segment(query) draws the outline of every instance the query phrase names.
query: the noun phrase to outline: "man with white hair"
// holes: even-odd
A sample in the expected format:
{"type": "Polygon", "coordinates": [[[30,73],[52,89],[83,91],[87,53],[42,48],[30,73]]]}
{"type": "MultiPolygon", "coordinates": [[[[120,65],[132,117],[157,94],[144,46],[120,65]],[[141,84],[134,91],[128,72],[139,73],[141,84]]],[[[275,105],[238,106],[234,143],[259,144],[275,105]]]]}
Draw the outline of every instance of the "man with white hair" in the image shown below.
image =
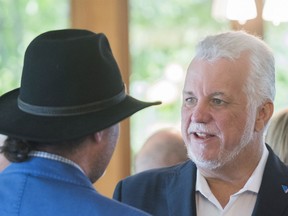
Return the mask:
{"type": "Polygon", "coordinates": [[[182,119],[182,134],[191,160],[183,164],[169,168],[147,172],[130,177],[120,182],[115,191],[114,198],[155,215],[201,215],[251,215],[255,216],[272,215],[288,215],[288,169],[265,143],[264,136],[274,108],[273,102],[275,94],[275,77],[274,58],[272,53],[265,43],[260,39],[241,31],[232,31],[209,36],[198,44],[195,55],[188,69],[183,90],[182,119]]]}

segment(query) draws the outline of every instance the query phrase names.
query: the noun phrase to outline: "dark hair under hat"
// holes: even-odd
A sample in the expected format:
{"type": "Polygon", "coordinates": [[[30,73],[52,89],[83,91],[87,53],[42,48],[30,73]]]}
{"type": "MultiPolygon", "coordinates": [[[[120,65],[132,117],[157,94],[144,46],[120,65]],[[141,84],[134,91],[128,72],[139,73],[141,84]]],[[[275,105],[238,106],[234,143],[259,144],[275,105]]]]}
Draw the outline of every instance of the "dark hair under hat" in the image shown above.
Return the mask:
{"type": "Polygon", "coordinates": [[[34,141],[57,142],[81,137],[102,130],[115,124],[144,108],[154,105],[160,104],[160,102],[152,102],[152,103],[140,101],[126,94],[124,84],[117,64],[114,58],[108,41],[105,35],[101,33],[97,34],[91,31],[76,29],[67,29],[46,32],[35,38],[29,45],[25,53],[21,83],[21,87],[13,90],[5,94],[0,97],[0,133],[9,136],[34,141]]]}

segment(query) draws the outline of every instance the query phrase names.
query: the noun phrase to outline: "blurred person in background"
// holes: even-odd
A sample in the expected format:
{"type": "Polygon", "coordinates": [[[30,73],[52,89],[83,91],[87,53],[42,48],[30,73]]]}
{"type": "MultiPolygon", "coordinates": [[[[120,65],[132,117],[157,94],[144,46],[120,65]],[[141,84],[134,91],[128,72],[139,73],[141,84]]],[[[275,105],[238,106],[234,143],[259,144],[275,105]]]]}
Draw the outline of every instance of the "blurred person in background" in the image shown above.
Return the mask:
{"type": "MultiPolygon", "coordinates": [[[[0,172],[6,168],[10,163],[2,153],[0,153],[0,172]]],[[[7,137],[3,135],[0,134],[0,149],[1,147],[4,143],[4,142],[7,137]]]]}
{"type": "Polygon", "coordinates": [[[285,164],[288,165],[288,109],[286,109],[281,111],[274,116],[273,116],[271,121],[269,125],[266,137],[266,143],[269,144],[274,151],[285,164]]]}
{"type": "Polygon", "coordinates": [[[155,132],[147,139],[140,150],[136,155],[135,160],[135,171],[136,173],[151,169],[171,166],[186,161],[188,158],[187,154],[187,150],[180,131],[173,128],[166,128],[155,132]]]}

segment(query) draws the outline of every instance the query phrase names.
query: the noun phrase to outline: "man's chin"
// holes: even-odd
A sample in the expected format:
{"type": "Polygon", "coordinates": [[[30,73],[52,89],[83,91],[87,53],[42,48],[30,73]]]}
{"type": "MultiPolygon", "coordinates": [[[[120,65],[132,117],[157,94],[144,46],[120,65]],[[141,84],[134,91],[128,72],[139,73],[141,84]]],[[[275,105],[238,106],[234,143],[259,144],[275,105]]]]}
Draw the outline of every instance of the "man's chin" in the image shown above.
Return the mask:
{"type": "Polygon", "coordinates": [[[193,159],[190,158],[196,165],[198,169],[215,170],[219,169],[223,164],[219,161],[213,160],[207,160],[201,159],[201,160],[193,158],[193,159]]]}

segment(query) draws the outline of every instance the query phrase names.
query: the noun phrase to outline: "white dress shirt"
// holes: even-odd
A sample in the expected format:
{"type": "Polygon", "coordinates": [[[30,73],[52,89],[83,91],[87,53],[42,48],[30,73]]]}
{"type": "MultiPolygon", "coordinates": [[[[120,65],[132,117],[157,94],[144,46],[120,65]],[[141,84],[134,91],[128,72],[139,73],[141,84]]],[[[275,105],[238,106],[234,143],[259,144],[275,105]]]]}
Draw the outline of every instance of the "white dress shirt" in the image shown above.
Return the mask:
{"type": "Polygon", "coordinates": [[[257,196],[261,183],[264,170],[267,160],[269,153],[265,145],[264,150],[260,160],[256,168],[246,183],[243,188],[236,193],[230,196],[230,199],[227,205],[223,209],[222,207],[211,191],[205,178],[201,174],[197,169],[196,192],[196,200],[197,216],[247,216],[252,215],[253,210],[256,202],[257,196]]]}

